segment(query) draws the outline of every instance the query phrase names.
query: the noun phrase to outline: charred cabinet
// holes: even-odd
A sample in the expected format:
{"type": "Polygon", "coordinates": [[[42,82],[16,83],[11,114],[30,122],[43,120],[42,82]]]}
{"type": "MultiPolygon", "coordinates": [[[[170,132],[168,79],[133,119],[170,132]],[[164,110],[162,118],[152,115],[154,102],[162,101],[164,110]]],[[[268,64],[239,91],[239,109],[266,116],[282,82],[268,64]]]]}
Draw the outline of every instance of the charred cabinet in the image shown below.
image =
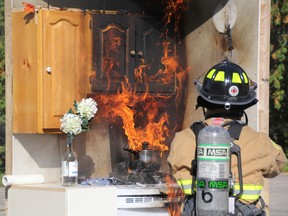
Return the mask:
{"type": "Polygon", "coordinates": [[[120,90],[124,86],[131,88],[138,92],[142,92],[147,91],[152,92],[173,93],[175,89],[175,71],[167,72],[167,65],[165,62],[169,57],[173,56],[174,45],[169,37],[163,33],[165,27],[161,19],[149,16],[145,16],[135,15],[131,16],[127,15],[112,15],[94,14],[92,18],[92,27],[93,31],[92,35],[93,45],[93,66],[95,75],[92,81],[92,91],[97,92],[112,92],[120,90]],[[170,79],[166,81],[163,77],[165,72],[170,73],[170,79]]]}
{"type": "Polygon", "coordinates": [[[12,13],[13,67],[13,92],[14,96],[13,101],[14,105],[13,116],[13,132],[18,133],[30,133],[59,132],[60,124],[60,119],[73,105],[74,100],[78,100],[84,97],[84,91],[83,87],[85,66],[84,37],[84,18],[83,13],[77,12],[45,10],[41,10],[37,13],[17,12],[12,13]]]}

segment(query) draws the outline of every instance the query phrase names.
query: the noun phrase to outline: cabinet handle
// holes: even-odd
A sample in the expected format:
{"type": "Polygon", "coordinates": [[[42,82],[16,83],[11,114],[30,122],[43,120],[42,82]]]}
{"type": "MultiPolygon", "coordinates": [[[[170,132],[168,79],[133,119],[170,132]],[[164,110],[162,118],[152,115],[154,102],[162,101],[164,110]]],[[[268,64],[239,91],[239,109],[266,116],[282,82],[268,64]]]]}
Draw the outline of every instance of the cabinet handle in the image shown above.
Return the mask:
{"type": "Polygon", "coordinates": [[[50,66],[46,68],[47,73],[51,73],[52,72],[52,68],[50,66]]]}
{"type": "Polygon", "coordinates": [[[143,52],[141,50],[139,53],[138,51],[138,55],[141,59],[143,56],[143,52]]]}
{"type": "Polygon", "coordinates": [[[132,57],[134,57],[136,53],[135,50],[131,50],[130,53],[132,57]]]}

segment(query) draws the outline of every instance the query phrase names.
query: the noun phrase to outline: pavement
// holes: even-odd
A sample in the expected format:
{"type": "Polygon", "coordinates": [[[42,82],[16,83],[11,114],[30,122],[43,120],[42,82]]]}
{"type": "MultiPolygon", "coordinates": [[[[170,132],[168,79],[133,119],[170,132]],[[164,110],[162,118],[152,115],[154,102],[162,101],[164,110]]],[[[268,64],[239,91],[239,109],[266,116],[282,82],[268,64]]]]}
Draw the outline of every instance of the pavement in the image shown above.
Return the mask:
{"type": "MultiPolygon", "coordinates": [[[[270,216],[287,216],[288,214],[288,173],[283,173],[278,176],[274,178],[269,180],[270,194],[270,216]]],[[[4,187],[0,187],[0,216],[5,216],[5,201],[6,203],[5,196],[5,189],[4,187]]]]}
{"type": "Polygon", "coordinates": [[[269,180],[269,184],[270,190],[269,188],[270,195],[269,193],[270,201],[270,216],[287,216],[288,214],[288,173],[283,173],[278,176],[269,180]]]}
{"type": "Polygon", "coordinates": [[[5,216],[5,189],[4,187],[0,187],[0,216],[5,216]]]}

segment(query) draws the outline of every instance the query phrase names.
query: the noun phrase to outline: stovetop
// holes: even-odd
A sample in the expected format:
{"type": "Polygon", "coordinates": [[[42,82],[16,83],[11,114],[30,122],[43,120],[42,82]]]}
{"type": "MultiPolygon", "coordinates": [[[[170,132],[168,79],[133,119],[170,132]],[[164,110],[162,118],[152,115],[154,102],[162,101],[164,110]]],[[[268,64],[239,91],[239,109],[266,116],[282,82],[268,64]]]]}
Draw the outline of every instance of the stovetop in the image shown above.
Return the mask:
{"type": "Polygon", "coordinates": [[[134,174],[130,174],[127,178],[123,179],[119,179],[115,177],[87,179],[81,183],[82,185],[111,186],[117,186],[117,204],[118,208],[158,208],[167,207],[167,203],[168,204],[172,202],[177,203],[183,202],[184,198],[183,194],[174,195],[173,198],[169,197],[169,193],[172,190],[179,191],[181,189],[177,183],[171,184],[167,184],[163,179],[159,177],[165,174],[158,175],[160,173],[154,174],[148,174],[148,177],[153,183],[148,184],[145,182],[139,182],[147,177],[147,173],[143,174],[134,174]],[[138,180],[137,182],[126,181],[127,179],[131,180],[131,178],[138,180]],[[157,178],[158,183],[155,182],[157,178]],[[152,177],[153,181],[150,179],[152,177]]]}
{"type": "Polygon", "coordinates": [[[164,207],[170,203],[179,203],[184,200],[184,196],[180,187],[170,174],[159,171],[151,172],[139,172],[139,170],[129,170],[126,163],[121,164],[109,174],[109,178],[100,178],[88,179],[80,183],[83,185],[112,186],[117,186],[117,202],[118,208],[147,208],[164,207]],[[172,197],[170,196],[172,193],[172,197]]]}
{"type": "Polygon", "coordinates": [[[144,184],[159,184],[166,183],[166,182],[165,178],[167,174],[160,172],[145,173],[132,171],[130,172],[124,173],[114,172],[110,173],[110,177],[113,177],[125,183],[126,184],[133,184],[137,183],[144,184]]]}
{"type": "Polygon", "coordinates": [[[108,186],[108,185],[113,186],[113,185],[118,186],[127,186],[131,185],[133,186],[137,186],[141,188],[150,188],[161,187],[165,187],[166,183],[164,174],[158,175],[160,174],[150,173],[130,173],[126,175],[121,174],[117,173],[110,173],[110,177],[108,178],[95,178],[87,179],[81,182],[81,185],[85,185],[108,186]]]}

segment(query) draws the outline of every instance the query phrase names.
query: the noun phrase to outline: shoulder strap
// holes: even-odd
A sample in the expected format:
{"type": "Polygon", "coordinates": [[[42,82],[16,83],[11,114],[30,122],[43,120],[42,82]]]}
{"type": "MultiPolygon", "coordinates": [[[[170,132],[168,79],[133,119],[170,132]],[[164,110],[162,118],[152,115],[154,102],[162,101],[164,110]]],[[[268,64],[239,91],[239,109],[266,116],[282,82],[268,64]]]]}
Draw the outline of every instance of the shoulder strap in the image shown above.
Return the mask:
{"type": "MultiPolygon", "coordinates": [[[[246,123],[240,121],[232,120],[233,121],[226,122],[221,125],[223,127],[229,126],[227,130],[232,138],[238,140],[240,136],[242,129],[243,126],[246,126],[246,123]]],[[[200,131],[206,126],[208,126],[202,121],[197,121],[199,122],[194,122],[190,127],[190,129],[194,132],[197,142],[197,138],[200,131]]]]}
{"type": "Polygon", "coordinates": [[[197,142],[197,138],[200,131],[206,126],[208,126],[202,121],[197,121],[199,122],[194,122],[190,127],[190,129],[194,132],[196,139],[197,142]]]}
{"type": "Polygon", "coordinates": [[[206,126],[208,126],[202,121],[197,121],[199,122],[194,122],[190,127],[190,129],[194,132],[195,136],[196,146],[195,150],[195,154],[194,158],[191,163],[191,169],[190,173],[192,176],[192,183],[191,188],[192,196],[195,195],[195,190],[194,192],[196,178],[197,172],[197,154],[198,144],[198,140],[197,140],[199,132],[206,126]]]}
{"type": "Polygon", "coordinates": [[[221,125],[223,127],[229,126],[227,130],[232,138],[236,140],[239,140],[240,135],[243,127],[244,125],[245,127],[246,123],[239,121],[235,120],[231,120],[233,121],[226,122],[221,125]]]}

